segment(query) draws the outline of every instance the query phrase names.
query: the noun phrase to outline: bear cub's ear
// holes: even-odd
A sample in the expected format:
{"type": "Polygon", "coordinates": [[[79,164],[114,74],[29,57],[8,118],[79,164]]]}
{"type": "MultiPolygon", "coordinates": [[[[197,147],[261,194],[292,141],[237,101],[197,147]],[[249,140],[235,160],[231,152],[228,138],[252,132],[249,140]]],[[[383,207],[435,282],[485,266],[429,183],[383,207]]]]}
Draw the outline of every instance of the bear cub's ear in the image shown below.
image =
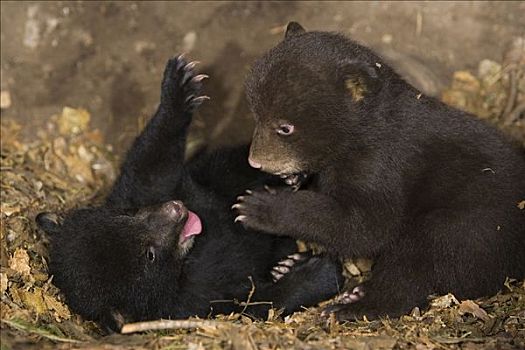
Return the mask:
{"type": "Polygon", "coordinates": [[[293,21],[288,23],[286,28],[285,35],[285,39],[302,34],[306,32],[306,30],[298,23],[293,21]]]}
{"type": "Polygon", "coordinates": [[[375,67],[365,62],[348,60],[348,61],[341,62],[338,70],[338,74],[344,85],[345,90],[350,94],[355,102],[359,102],[369,95],[374,94],[380,89],[382,84],[378,72],[375,67]]]}
{"type": "Polygon", "coordinates": [[[48,234],[53,235],[60,232],[61,226],[62,218],[56,214],[47,212],[42,212],[36,216],[35,220],[38,226],[48,234]]]}

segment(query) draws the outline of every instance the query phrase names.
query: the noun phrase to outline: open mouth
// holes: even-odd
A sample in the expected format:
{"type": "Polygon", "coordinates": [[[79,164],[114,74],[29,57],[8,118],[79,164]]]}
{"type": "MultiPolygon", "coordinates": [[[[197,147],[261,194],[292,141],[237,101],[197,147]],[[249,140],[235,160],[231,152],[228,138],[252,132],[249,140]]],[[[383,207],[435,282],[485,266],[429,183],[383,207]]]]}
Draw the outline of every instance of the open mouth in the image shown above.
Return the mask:
{"type": "Polygon", "coordinates": [[[198,215],[191,211],[187,210],[187,216],[186,221],[180,235],[182,242],[183,242],[196,235],[199,235],[202,231],[202,224],[200,219],[198,215]]]}
{"type": "Polygon", "coordinates": [[[187,210],[186,220],[183,228],[179,236],[178,247],[178,251],[181,256],[185,256],[193,246],[194,241],[194,237],[202,232],[202,224],[200,219],[197,214],[191,211],[187,210]]]}
{"type": "Polygon", "coordinates": [[[297,173],[287,174],[279,173],[278,176],[283,179],[286,184],[290,186],[297,186],[304,182],[308,176],[304,173],[297,173]]]}

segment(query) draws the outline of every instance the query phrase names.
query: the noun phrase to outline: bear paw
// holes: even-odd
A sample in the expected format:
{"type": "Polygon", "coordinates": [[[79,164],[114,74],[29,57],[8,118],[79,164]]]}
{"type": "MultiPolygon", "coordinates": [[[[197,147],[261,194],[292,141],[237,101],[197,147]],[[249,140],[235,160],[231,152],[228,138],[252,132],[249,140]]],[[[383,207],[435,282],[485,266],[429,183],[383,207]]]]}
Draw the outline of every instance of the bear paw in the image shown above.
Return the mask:
{"type": "Polygon", "coordinates": [[[279,200],[279,192],[274,189],[268,188],[265,190],[247,190],[245,195],[237,197],[237,203],[232,206],[232,209],[236,210],[238,214],[234,221],[239,222],[246,228],[252,230],[275,234],[279,234],[278,223],[279,219],[280,205],[282,204],[279,200]]]}
{"type": "Polygon", "coordinates": [[[169,60],[165,68],[161,91],[161,105],[168,108],[181,109],[186,112],[190,112],[197,108],[201,103],[210,98],[200,94],[202,87],[202,81],[209,76],[205,74],[196,74],[194,69],[197,63],[196,61],[190,62],[185,61],[183,54],[169,60]]]}
{"type": "Polygon", "coordinates": [[[277,282],[294,268],[298,264],[308,259],[311,254],[305,253],[296,253],[289,255],[284,259],[278,262],[276,266],[274,266],[271,272],[273,283],[277,282]]]}

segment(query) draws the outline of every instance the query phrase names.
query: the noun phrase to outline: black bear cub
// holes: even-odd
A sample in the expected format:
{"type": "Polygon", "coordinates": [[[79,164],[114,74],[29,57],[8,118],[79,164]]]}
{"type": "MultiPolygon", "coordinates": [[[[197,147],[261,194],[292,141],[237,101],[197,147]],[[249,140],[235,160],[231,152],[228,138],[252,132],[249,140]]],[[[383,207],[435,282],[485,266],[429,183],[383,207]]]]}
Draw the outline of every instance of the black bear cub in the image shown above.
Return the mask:
{"type": "Polygon", "coordinates": [[[187,130],[194,110],[205,98],[199,96],[203,75],[195,75],[192,64],[179,57],[169,61],[164,74],[159,108],[142,133],[135,141],[127,155],[120,174],[106,202],[99,207],[81,209],[70,212],[62,219],[55,214],[40,213],[36,221],[50,236],[50,271],[54,276],[53,282],[61,289],[72,309],[86,318],[97,321],[115,331],[125,322],[162,318],[183,318],[195,315],[202,316],[239,311],[262,317],[272,305],[289,313],[303,306],[311,306],[336,294],[342,279],[340,266],[327,257],[313,257],[306,259],[297,253],[294,239],[260,235],[233,224],[233,214],[229,209],[236,196],[248,187],[261,187],[272,178],[250,168],[247,162],[248,146],[219,150],[212,154],[204,153],[183,165],[187,130]],[[299,262],[289,274],[287,266],[271,269],[282,261],[287,265],[299,262]],[[250,302],[259,302],[254,306],[238,304],[247,300],[253,287],[250,302]]]}
{"type": "Polygon", "coordinates": [[[522,152],[512,147],[497,130],[475,117],[422,94],[407,83],[374,52],[338,34],[323,32],[306,32],[298,23],[290,23],[284,40],[256,61],[246,83],[247,96],[256,121],[249,159],[251,166],[279,176],[300,189],[296,191],[254,191],[241,197],[235,207],[240,215],[235,219],[248,228],[276,235],[285,235],[322,244],[330,252],[340,257],[368,257],[375,261],[371,280],[363,285],[365,295],[360,301],[332,306],[324,313],[335,312],[339,320],[367,317],[396,316],[425,305],[430,294],[454,293],[458,298],[473,298],[494,293],[503,285],[506,277],[523,278],[525,274],[525,213],[517,207],[525,197],[525,162],[522,152]]]}

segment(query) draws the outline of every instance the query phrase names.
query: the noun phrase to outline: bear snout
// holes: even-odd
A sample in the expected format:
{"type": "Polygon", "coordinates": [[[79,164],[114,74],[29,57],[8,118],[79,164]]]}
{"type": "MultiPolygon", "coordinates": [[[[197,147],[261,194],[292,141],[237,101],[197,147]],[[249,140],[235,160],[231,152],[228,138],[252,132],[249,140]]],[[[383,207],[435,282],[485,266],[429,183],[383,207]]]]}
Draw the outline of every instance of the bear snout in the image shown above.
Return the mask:
{"type": "Polygon", "coordinates": [[[169,201],[163,204],[162,204],[159,211],[161,215],[171,221],[181,222],[185,218],[187,217],[188,213],[187,209],[181,201],[169,201]]]}

